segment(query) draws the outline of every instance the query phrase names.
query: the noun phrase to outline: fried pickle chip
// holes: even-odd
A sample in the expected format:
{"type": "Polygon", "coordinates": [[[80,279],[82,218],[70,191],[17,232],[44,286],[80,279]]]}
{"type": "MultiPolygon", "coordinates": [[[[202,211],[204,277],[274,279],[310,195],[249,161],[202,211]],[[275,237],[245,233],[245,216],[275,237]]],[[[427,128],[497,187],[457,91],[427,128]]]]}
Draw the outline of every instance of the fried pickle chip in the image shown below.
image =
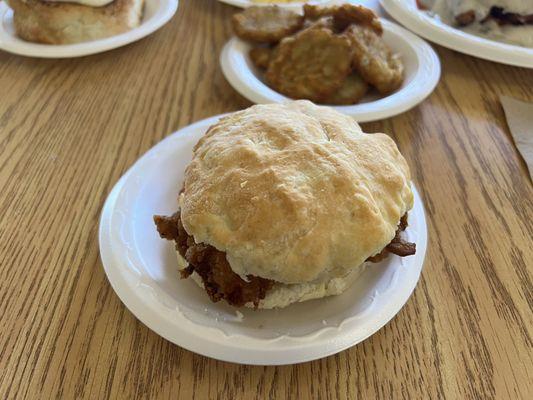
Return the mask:
{"type": "Polygon", "coordinates": [[[264,43],[276,43],[285,37],[298,31],[303,25],[303,16],[289,10],[276,6],[266,6],[262,7],[254,6],[234,15],[232,21],[235,34],[242,39],[255,42],[264,43]]]}
{"type": "Polygon", "coordinates": [[[334,18],[336,30],[342,31],[352,24],[366,26],[375,31],[376,34],[381,35],[383,31],[382,26],[376,14],[371,9],[358,5],[348,4],[329,6],[319,6],[306,4],[304,7],[304,17],[309,20],[316,20],[323,17],[330,16],[334,18]]]}
{"type": "Polygon", "coordinates": [[[352,25],[345,31],[344,35],[351,41],[353,49],[353,64],[355,69],[363,78],[366,81],[375,87],[381,94],[387,94],[395,90],[401,86],[403,79],[404,67],[399,55],[393,53],[380,36],[379,36],[372,30],[362,26],[352,25]]]}
{"type": "Polygon", "coordinates": [[[249,55],[251,60],[256,67],[263,70],[267,69],[270,63],[273,53],[273,48],[267,47],[255,47],[250,50],[249,55]]]}
{"type": "Polygon", "coordinates": [[[368,91],[368,84],[364,81],[360,75],[356,73],[352,73],[352,74],[348,76],[339,89],[334,93],[324,100],[324,104],[335,105],[349,105],[358,103],[368,91]]]}
{"type": "Polygon", "coordinates": [[[271,62],[265,76],[267,84],[279,92],[294,99],[307,99],[317,102],[321,102],[341,87],[344,81],[351,71],[352,48],[349,41],[346,37],[335,35],[329,30],[322,28],[304,30],[293,36],[285,39],[277,46],[276,53],[271,62]]]}
{"type": "Polygon", "coordinates": [[[311,29],[324,28],[336,33],[340,33],[337,29],[334,20],[335,19],[331,16],[324,16],[326,17],[321,17],[315,20],[313,19],[305,19],[303,27],[303,29],[311,29]]]}

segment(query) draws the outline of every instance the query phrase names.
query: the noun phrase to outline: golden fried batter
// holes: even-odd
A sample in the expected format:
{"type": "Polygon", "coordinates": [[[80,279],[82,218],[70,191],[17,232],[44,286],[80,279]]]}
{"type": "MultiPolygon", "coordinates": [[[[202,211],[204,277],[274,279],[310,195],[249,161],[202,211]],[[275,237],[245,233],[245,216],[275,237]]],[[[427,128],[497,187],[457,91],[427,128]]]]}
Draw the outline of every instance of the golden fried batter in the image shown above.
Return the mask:
{"type": "Polygon", "coordinates": [[[273,49],[269,47],[255,47],[250,50],[249,55],[251,60],[256,67],[263,70],[267,69],[270,63],[273,53],[273,49]]]}
{"type": "Polygon", "coordinates": [[[324,6],[310,5],[306,4],[304,7],[304,16],[306,19],[315,20],[327,16],[331,16],[334,18],[335,26],[338,31],[342,31],[352,24],[355,24],[368,27],[373,30],[378,34],[381,35],[383,31],[382,26],[376,14],[371,9],[358,5],[348,4],[329,6],[324,6]]]}
{"type": "Polygon", "coordinates": [[[367,92],[368,90],[368,84],[364,81],[360,75],[356,73],[353,73],[347,77],[340,88],[333,94],[329,97],[325,99],[324,103],[331,105],[349,105],[358,103],[367,92]]]}
{"type": "Polygon", "coordinates": [[[316,19],[305,19],[304,22],[303,28],[305,29],[309,29],[324,28],[328,29],[333,32],[338,33],[335,25],[334,18],[331,16],[324,16],[326,17],[321,17],[315,20],[316,19]]]}
{"type": "Polygon", "coordinates": [[[349,40],[345,37],[339,36],[324,28],[303,30],[294,36],[284,39],[278,46],[275,57],[271,61],[265,76],[267,83],[275,90],[294,99],[307,99],[317,102],[321,102],[338,90],[351,71],[352,50],[349,40]]]}
{"type": "Polygon", "coordinates": [[[395,90],[401,86],[403,79],[404,66],[399,56],[393,53],[380,36],[379,36],[372,30],[365,27],[352,25],[345,31],[344,35],[351,41],[353,50],[353,65],[357,72],[362,76],[364,80],[376,87],[379,92],[383,94],[387,94],[395,90]]]}
{"type": "Polygon", "coordinates": [[[250,7],[243,11],[234,15],[232,20],[235,33],[240,39],[262,43],[276,43],[285,37],[298,31],[303,25],[303,16],[289,10],[275,6],[270,6],[260,7],[250,7]]]}
{"type": "Polygon", "coordinates": [[[215,302],[225,299],[229,304],[240,307],[247,303],[251,302],[257,307],[260,300],[265,298],[267,291],[271,289],[274,283],[273,281],[254,276],[248,276],[248,281],[244,280],[232,270],[226,258],[226,254],[207,244],[195,242],[194,238],[188,234],[182,224],[180,212],[178,211],[171,216],[154,216],[154,221],[161,237],[166,239],[175,241],[176,249],[179,253],[188,263],[188,267],[180,271],[181,278],[187,278],[195,271],[201,278],[205,289],[211,300],[215,302]]]}

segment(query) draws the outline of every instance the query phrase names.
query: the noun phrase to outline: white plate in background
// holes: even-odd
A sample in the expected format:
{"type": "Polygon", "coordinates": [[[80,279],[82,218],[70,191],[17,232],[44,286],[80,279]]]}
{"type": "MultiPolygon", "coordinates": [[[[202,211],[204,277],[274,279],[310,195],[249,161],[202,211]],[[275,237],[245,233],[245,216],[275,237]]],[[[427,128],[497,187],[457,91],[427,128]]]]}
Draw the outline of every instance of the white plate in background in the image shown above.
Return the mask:
{"type": "Polygon", "coordinates": [[[33,57],[48,58],[67,58],[84,56],[106,51],[123,46],[138,40],[152,33],[167,23],[175,13],[178,7],[179,0],[145,0],[144,12],[141,24],[137,27],[121,34],[102,39],[74,44],[58,45],[34,43],[23,40],[16,35],[13,23],[13,12],[5,2],[0,2],[0,49],[15,54],[33,57]]]}
{"type": "Polygon", "coordinates": [[[446,24],[418,9],[416,0],[381,0],[381,3],[385,10],[395,19],[410,30],[423,37],[442,46],[473,56],[505,64],[529,68],[533,68],[533,48],[528,48],[499,42],[468,33],[446,24]]]}
{"type": "MultiPolygon", "coordinates": [[[[383,38],[393,51],[401,55],[405,68],[405,78],[401,87],[392,94],[382,97],[373,92],[363,98],[358,105],[331,106],[336,110],[353,117],[359,122],[366,122],[388,118],[406,111],[423,101],[434,89],[440,78],[441,68],[438,56],[428,43],[398,25],[386,20],[381,19],[384,31],[383,38]]],[[[249,43],[233,37],[225,46],[221,54],[220,61],[224,75],[231,85],[243,96],[254,103],[270,103],[288,101],[287,97],[277,92],[266,85],[263,80],[263,73],[256,68],[247,55],[252,47],[249,43]]]]}
{"type": "Polygon", "coordinates": [[[99,228],[100,253],[104,268],[112,287],[129,310],[148,327],[166,339],[186,349],[212,358],[244,364],[277,365],[304,362],[334,354],[356,344],[374,333],[389,321],[403,306],[416,286],[422,267],[426,249],[427,231],[422,202],[416,191],[414,209],[410,211],[407,239],[417,243],[417,251],[414,256],[403,258],[392,255],[380,263],[374,264],[364,270],[355,284],[342,295],[295,304],[280,310],[266,310],[236,309],[223,302],[212,303],[205,292],[190,279],[181,280],[177,266],[174,244],[160,238],[152,219],[153,214],[170,214],[176,211],[178,192],[183,182],[183,173],[192,156],[192,148],[209,127],[218,121],[218,116],[191,125],[171,135],[155,146],[137,161],[115,186],[104,205],[99,228]]]}

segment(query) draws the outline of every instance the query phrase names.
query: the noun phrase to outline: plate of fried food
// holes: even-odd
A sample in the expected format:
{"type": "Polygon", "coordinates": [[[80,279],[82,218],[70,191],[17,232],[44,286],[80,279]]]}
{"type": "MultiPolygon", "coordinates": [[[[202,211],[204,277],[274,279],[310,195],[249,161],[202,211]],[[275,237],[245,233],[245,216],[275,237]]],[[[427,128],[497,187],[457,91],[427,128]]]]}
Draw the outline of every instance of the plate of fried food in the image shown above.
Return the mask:
{"type": "Polygon", "coordinates": [[[382,5],[389,14],[406,27],[424,38],[448,48],[477,57],[505,64],[529,68],[533,68],[533,0],[381,0],[382,5]]]}
{"type": "Polygon", "coordinates": [[[319,104],[329,105],[361,122],[383,119],[404,112],[424,100],[433,90],[440,78],[440,62],[436,53],[426,42],[392,22],[378,18],[373,11],[360,5],[346,4],[337,4],[325,6],[304,5],[300,13],[275,6],[251,7],[234,15],[232,20],[235,36],[224,47],[220,60],[223,73],[231,85],[242,95],[254,103],[282,102],[291,99],[307,99],[319,104]]]}
{"type": "Polygon", "coordinates": [[[380,329],[402,308],[417,284],[423,265],[427,241],[427,229],[422,202],[411,181],[409,166],[390,136],[380,133],[365,133],[354,119],[330,108],[302,101],[256,105],[237,112],[200,121],[169,136],[141,157],[117,183],[105,203],[100,222],[99,239],[102,263],[112,287],[131,312],[152,330],[177,345],[205,356],[237,363],[267,365],[291,364],[325,357],[357,344],[380,329]]]}
{"type": "Polygon", "coordinates": [[[177,10],[179,0],[68,0],[7,0],[7,3],[0,2],[0,50],[26,56],[46,58],[63,58],[78,57],[98,53],[120,47],[138,40],[152,33],[168,22],[177,10]]]}

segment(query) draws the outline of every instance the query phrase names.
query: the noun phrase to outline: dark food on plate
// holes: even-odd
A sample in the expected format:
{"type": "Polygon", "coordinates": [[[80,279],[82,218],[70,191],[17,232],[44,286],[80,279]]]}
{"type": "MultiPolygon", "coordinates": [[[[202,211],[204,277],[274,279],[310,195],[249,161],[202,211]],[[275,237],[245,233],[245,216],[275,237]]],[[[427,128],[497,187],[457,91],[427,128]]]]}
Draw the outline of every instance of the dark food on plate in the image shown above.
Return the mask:
{"type": "Polygon", "coordinates": [[[303,17],[295,13],[280,7],[249,7],[244,11],[234,15],[232,20],[234,30],[239,37],[249,41],[264,43],[276,43],[285,37],[294,33],[302,27],[303,23],[303,17]]]}
{"type": "Polygon", "coordinates": [[[254,65],[265,72],[265,82],[275,90],[293,99],[308,99],[318,103],[336,105],[357,104],[373,86],[383,95],[389,94],[399,88],[403,82],[404,72],[403,64],[400,57],[392,52],[382,38],[383,29],[379,20],[372,10],[358,5],[344,4],[332,6],[303,5],[303,17],[292,11],[273,6],[259,7],[250,7],[245,11],[234,15],[234,26],[236,35],[242,39],[254,42],[255,47],[250,51],[250,58],[254,65]],[[277,34],[266,35],[269,31],[277,34]]]}
{"type": "Polygon", "coordinates": [[[404,257],[415,254],[416,252],[416,245],[413,243],[405,241],[401,238],[401,233],[407,228],[408,224],[407,218],[407,214],[404,214],[401,219],[397,229],[394,237],[391,242],[387,245],[383,251],[379,253],[374,256],[368,258],[367,261],[374,262],[379,262],[386,258],[389,253],[395,254],[399,256],[404,257]]]}
{"type": "Polygon", "coordinates": [[[467,0],[465,1],[455,0],[451,2],[448,0],[451,5],[455,20],[460,26],[467,26],[477,21],[484,22],[492,20],[498,23],[498,25],[522,25],[533,24],[533,2],[530,0],[467,0]]]}
{"type": "Polygon", "coordinates": [[[17,35],[26,41],[50,44],[69,44],[95,40],[119,34],[137,27],[140,23],[144,5],[144,0],[71,0],[67,2],[63,0],[6,0],[14,13],[14,26],[17,35]]]}
{"type": "Polygon", "coordinates": [[[194,147],[192,160],[186,169],[184,183],[178,199],[179,210],[171,216],[154,216],[160,236],[175,242],[182,278],[190,277],[203,287],[213,302],[223,300],[236,307],[272,308],[284,307],[292,303],[339,294],[346,290],[358,276],[365,261],[378,262],[391,253],[406,257],[416,252],[415,244],[404,241],[401,236],[407,225],[407,213],[413,205],[409,168],[392,139],[383,134],[365,134],[353,119],[326,107],[321,107],[304,100],[283,104],[257,105],[225,117],[210,128],[194,147]]]}
{"type": "Polygon", "coordinates": [[[495,20],[499,25],[533,25],[533,11],[531,14],[523,15],[518,13],[506,12],[504,8],[500,7],[491,7],[489,14],[486,18],[495,20]]]}
{"type": "Polygon", "coordinates": [[[420,0],[418,5],[420,9],[429,11],[432,16],[438,15],[439,19],[448,24],[460,27],[464,31],[495,40],[527,47],[533,47],[533,0],[420,0]]]}
{"type": "Polygon", "coordinates": [[[244,306],[247,302],[258,306],[260,300],[265,298],[267,291],[272,288],[274,281],[254,276],[248,276],[246,282],[233,272],[226,258],[226,254],[207,244],[196,243],[193,237],[186,232],[181,221],[180,211],[169,217],[163,216],[155,216],[154,221],[162,238],[174,241],[179,255],[187,261],[188,266],[180,271],[181,278],[187,278],[195,272],[201,277],[204,288],[212,301],[217,302],[224,299],[230,304],[237,306],[244,306]]]}

